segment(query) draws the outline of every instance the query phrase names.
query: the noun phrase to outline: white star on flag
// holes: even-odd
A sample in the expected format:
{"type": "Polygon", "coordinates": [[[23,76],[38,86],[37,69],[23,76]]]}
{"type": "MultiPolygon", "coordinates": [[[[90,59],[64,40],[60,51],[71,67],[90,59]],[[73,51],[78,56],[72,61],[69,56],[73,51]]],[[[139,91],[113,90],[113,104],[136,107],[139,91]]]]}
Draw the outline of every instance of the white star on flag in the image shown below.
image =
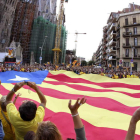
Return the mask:
{"type": "Polygon", "coordinates": [[[7,80],[10,81],[23,81],[30,80],[30,79],[23,77],[22,77],[15,75],[16,78],[7,80]]]}

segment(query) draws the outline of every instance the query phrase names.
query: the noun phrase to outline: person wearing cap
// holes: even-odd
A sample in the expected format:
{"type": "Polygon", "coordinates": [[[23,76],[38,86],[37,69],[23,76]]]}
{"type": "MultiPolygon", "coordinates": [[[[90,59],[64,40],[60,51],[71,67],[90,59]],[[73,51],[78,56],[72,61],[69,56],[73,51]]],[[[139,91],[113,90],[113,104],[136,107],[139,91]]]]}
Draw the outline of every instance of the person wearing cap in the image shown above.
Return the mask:
{"type": "MultiPolygon", "coordinates": [[[[14,128],[11,124],[8,117],[6,109],[6,96],[2,96],[0,100],[0,115],[1,121],[3,125],[3,129],[5,134],[4,139],[5,140],[15,140],[15,135],[14,128]]],[[[15,97],[14,101],[13,101],[15,105],[16,99],[22,94],[18,93],[15,97]]],[[[0,84],[1,86],[1,82],[0,80],[0,84]]]]}

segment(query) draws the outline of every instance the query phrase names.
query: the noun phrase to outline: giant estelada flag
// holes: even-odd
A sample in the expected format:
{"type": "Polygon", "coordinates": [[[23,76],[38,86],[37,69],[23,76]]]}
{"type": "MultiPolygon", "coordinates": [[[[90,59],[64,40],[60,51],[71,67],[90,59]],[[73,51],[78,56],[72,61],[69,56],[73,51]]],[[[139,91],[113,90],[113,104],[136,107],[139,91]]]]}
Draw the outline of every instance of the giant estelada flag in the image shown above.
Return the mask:
{"type": "MultiPolygon", "coordinates": [[[[31,73],[17,72],[8,72],[0,73],[0,77],[2,84],[0,88],[0,92],[1,96],[7,94],[13,87],[15,83],[22,81],[31,81],[36,83],[44,94],[47,100],[47,103],[45,111],[45,121],[51,121],[56,124],[60,131],[62,135],[64,140],[67,138],[75,138],[74,127],[72,119],[70,112],[68,108],[68,103],[69,99],[75,100],[79,97],[83,97],[84,94],[87,99],[87,103],[79,108],[79,113],[85,127],[87,140],[124,140],[126,135],[131,117],[133,113],[140,105],[140,79],[135,78],[125,79],[112,79],[98,75],[84,74],[86,75],[76,75],[75,73],[66,71],[50,71],[52,72],[44,71],[40,71],[31,73]]],[[[38,95],[31,89],[26,85],[18,91],[23,95],[19,97],[16,103],[17,109],[23,100],[29,99],[34,101],[38,106],[40,102],[38,95]]],[[[135,140],[140,139],[140,121],[137,126],[135,140]]]]}

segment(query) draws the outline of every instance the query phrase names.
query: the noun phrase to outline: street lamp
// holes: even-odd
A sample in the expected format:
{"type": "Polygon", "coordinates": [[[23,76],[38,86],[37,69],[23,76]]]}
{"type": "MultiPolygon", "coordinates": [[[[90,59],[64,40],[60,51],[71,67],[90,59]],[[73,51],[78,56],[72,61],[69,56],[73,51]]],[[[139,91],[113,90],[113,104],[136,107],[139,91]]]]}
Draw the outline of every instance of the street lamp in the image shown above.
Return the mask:
{"type": "Polygon", "coordinates": [[[40,61],[40,65],[41,65],[42,57],[42,52],[46,39],[48,36],[45,36],[44,41],[42,47],[38,47],[41,49],[40,59],[39,57],[40,61]]]}

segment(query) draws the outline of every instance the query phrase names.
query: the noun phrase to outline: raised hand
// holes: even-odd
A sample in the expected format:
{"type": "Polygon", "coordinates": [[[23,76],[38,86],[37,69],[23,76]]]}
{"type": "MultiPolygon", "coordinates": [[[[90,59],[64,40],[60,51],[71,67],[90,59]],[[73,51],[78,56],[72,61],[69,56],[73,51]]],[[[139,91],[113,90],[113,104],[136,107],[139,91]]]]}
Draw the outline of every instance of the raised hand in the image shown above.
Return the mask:
{"type": "Polygon", "coordinates": [[[19,82],[21,83],[17,83],[14,87],[14,90],[15,92],[19,90],[20,88],[24,86],[24,82],[19,82]]]}
{"type": "Polygon", "coordinates": [[[84,96],[80,101],[80,99],[79,97],[74,105],[71,104],[71,99],[69,102],[68,106],[70,110],[73,115],[78,113],[78,109],[82,104],[86,103],[86,100],[84,96]]]}
{"type": "Polygon", "coordinates": [[[16,98],[22,95],[23,94],[19,93],[16,95],[16,98]]]}
{"type": "Polygon", "coordinates": [[[29,86],[36,91],[38,88],[35,82],[28,82],[28,86],[29,86]]]}

